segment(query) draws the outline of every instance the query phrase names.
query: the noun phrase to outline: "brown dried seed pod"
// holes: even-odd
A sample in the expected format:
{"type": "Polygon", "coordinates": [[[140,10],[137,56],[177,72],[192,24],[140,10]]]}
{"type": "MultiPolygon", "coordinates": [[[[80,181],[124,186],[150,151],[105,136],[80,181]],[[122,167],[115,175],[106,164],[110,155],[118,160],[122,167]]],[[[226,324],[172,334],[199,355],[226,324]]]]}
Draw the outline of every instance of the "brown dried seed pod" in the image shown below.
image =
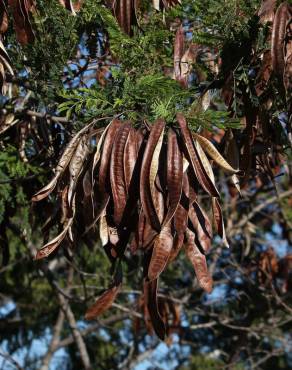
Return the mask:
{"type": "Polygon", "coordinates": [[[14,27],[17,39],[20,43],[24,45],[28,43],[33,42],[34,38],[34,34],[30,20],[30,13],[34,12],[35,8],[34,7],[34,2],[31,0],[22,1],[16,0],[8,0],[8,5],[12,12],[13,17],[14,27]]]}
{"type": "Polygon", "coordinates": [[[167,213],[163,222],[163,226],[167,225],[172,219],[176,211],[180,201],[182,191],[183,173],[183,161],[181,152],[180,152],[175,132],[170,128],[168,134],[167,159],[167,181],[168,195],[169,201],[167,213]]]}
{"type": "Polygon", "coordinates": [[[124,173],[126,189],[127,195],[129,190],[132,179],[133,174],[137,158],[137,154],[138,150],[137,145],[137,137],[136,132],[132,126],[131,124],[131,128],[125,146],[123,155],[124,167],[124,173]]]}
{"type": "Polygon", "coordinates": [[[153,125],[151,129],[150,135],[146,146],[143,158],[142,165],[140,180],[140,194],[141,202],[143,210],[148,222],[154,230],[160,231],[161,226],[158,217],[156,213],[151,195],[150,184],[150,172],[152,161],[153,155],[165,126],[165,120],[157,120],[153,125]]]}
{"type": "Polygon", "coordinates": [[[225,246],[229,248],[229,245],[227,240],[226,237],[224,222],[221,208],[219,202],[217,198],[212,198],[212,206],[213,218],[216,229],[218,234],[222,239],[223,242],[225,246]]]}
{"type": "Polygon", "coordinates": [[[88,320],[92,320],[96,318],[106,311],[108,309],[111,307],[119,292],[121,287],[121,283],[119,285],[111,287],[112,288],[107,289],[87,311],[85,315],[85,319],[88,320]]]}
{"type": "Polygon", "coordinates": [[[195,234],[188,229],[186,232],[186,241],[185,248],[186,254],[193,266],[200,286],[208,293],[211,293],[213,284],[212,278],[208,271],[205,255],[201,253],[200,249],[197,246],[195,242],[195,234]]]}
{"type": "Polygon", "coordinates": [[[263,0],[260,8],[258,12],[258,14],[261,23],[272,22],[273,22],[274,18],[275,8],[277,1],[278,0],[263,0]]]}
{"type": "Polygon", "coordinates": [[[184,47],[185,41],[184,31],[182,26],[180,26],[177,31],[175,36],[174,47],[174,79],[180,82],[184,85],[185,85],[181,74],[181,59],[184,53],[185,45],[184,47]]]}
{"type": "Polygon", "coordinates": [[[282,78],[284,71],[285,66],[284,55],[284,41],[286,33],[286,28],[288,20],[291,18],[292,9],[292,5],[289,4],[285,1],[278,7],[275,16],[273,24],[271,44],[272,67],[274,72],[278,77],[282,78]]]}
{"type": "Polygon", "coordinates": [[[174,239],[173,247],[171,253],[169,260],[172,261],[174,260],[180,251],[183,245],[184,239],[184,235],[187,228],[188,220],[188,216],[190,203],[189,196],[189,185],[188,178],[187,174],[184,174],[183,179],[183,189],[180,201],[173,219],[174,228],[176,232],[174,239]]]}
{"type": "Polygon", "coordinates": [[[165,340],[166,330],[165,325],[163,321],[159,312],[157,298],[157,291],[158,283],[157,278],[156,280],[150,281],[144,280],[144,284],[143,286],[145,303],[148,309],[152,324],[156,334],[161,340],[165,340]]]}
{"type": "Polygon", "coordinates": [[[2,62],[11,75],[14,75],[13,70],[11,66],[11,62],[9,57],[3,44],[0,38],[0,62],[2,62]]]}
{"type": "Polygon", "coordinates": [[[77,182],[81,173],[83,166],[84,163],[90,151],[89,146],[88,136],[84,135],[79,142],[75,152],[74,153],[72,157],[69,165],[69,169],[70,179],[68,193],[68,202],[70,206],[74,195],[77,186],[77,182]]]}
{"type": "Polygon", "coordinates": [[[119,225],[121,221],[125,207],[127,199],[127,193],[124,172],[124,152],[127,141],[131,128],[131,123],[124,123],[119,129],[116,135],[111,155],[110,174],[110,178],[111,186],[114,208],[114,221],[116,225],[119,225]]]}
{"type": "Polygon", "coordinates": [[[180,112],[177,115],[177,121],[180,127],[186,151],[186,155],[187,155],[191,165],[193,171],[200,184],[205,191],[212,196],[218,197],[220,196],[217,190],[214,186],[211,180],[207,174],[200,160],[196,149],[193,144],[192,136],[189,130],[184,116],[180,112]]]}
{"type": "Polygon", "coordinates": [[[36,260],[41,259],[48,256],[59,246],[71,229],[73,222],[75,214],[75,197],[74,195],[72,202],[72,214],[70,218],[65,220],[64,224],[63,231],[52,240],[45,245],[39,250],[38,250],[36,255],[35,258],[36,260]]]}
{"type": "Polygon", "coordinates": [[[207,216],[203,210],[195,200],[192,207],[190,207],[189,214],[189,218],[193,227],[193,229],[195,232],[197,236],[197,241],[205,253],[206,253],[210,250],[212,237],[212,226],[207,216]]]}
{"type": "Polygon", "coordinates": [[[173,244],[173,237],[171,233],[171,226],[165,226],[155,240],[154,244],[151,258],[148,270],[148,274],[149,280],[153,280],[158,278],[158,276],[162,273],[166,266],[170,255],[173,244]]]}
{"type": "Polygon", "coordinates": [[[199,142],[202,147],[215,162],[224,170],[230,173],[235,174],[240,174],[243,172],[239,170],[232,167],[223,157],[215,147],[209,140],[198,134],[193,134],[194,138],[199,142]]]}

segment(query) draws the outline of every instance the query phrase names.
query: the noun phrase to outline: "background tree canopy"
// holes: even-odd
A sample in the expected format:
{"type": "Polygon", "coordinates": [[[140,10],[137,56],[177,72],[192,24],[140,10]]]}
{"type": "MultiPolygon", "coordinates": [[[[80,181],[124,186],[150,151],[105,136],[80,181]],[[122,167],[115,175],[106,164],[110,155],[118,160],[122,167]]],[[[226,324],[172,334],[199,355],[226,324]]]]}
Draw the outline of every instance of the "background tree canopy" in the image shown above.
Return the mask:
{"type": "Polygon", "coordinates": [[[292,236],[291,94],[292,72],[292,1],[260,0],[152,0],[83,0],[0,0],[0,369],[11,369],[285,369],[292,368],[291,348],[292,294],[292,256],[289,252],[292,236]]]}

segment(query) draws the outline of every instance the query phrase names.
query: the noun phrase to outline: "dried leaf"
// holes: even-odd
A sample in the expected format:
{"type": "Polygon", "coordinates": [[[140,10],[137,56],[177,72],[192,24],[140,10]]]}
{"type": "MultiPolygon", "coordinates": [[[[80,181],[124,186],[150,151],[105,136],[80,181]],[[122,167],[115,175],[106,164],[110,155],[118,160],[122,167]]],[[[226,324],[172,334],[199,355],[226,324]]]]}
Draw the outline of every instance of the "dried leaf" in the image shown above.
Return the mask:
{"type": "Polygon", "coordinates": [[[121,284],[119,284],[119,285],[111,287],[112,288],[107,289],[87,311],[85,315],[85,319],[88,320],[92,320],[96,318],[106,311],[106,310],[110,308],[115,300],[120,290],[121,286],[121,284]]]}

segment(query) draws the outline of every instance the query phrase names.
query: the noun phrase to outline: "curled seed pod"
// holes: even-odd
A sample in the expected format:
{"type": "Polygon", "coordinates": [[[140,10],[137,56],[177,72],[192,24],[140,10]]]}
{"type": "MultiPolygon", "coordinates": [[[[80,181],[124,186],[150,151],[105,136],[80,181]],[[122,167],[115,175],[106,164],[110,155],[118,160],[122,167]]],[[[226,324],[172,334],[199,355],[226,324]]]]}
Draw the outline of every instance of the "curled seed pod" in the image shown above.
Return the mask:
{"type": "MultiPolygon", "coordinates": [[[[140,194],[143,211],[148,221],[154,230],[160,231],[161,226],[158,217],[156,213],[151,195],[150,184],[150,172],[152,161],[153,155],[165,126],[165,120],[157,120],[153,125],[151,129],[150,135],[146,146],[143,158],[142,165],[140,180],[140,194]]],[[[154,171],[153,167],[151,171],[154,171]]]]}
{"type": "Polygon", "coordinates": [[[193,134],[194,138],[199,142],[202,147],[213,160],[224,170],[233,174],[236,174],[241,175],[242,171],[239,170],[232,167],[222,156],[215,147],[209,140],[198,134],[193,134]]]}
{"type": "MultiPolygon", "coordinates": [[[[32,197],[32,201],[39,201],[43,199],[49,195],[54,189],[56,185],[58,180],[67,168],[72,158],[81,139],[82,132],[83,134],[84,132],[83,128],[82,130],[75,135],[68,144],[65,149],[56,167],[55,174],[55,175],[49,184],[48,184],[40,190],[32,197]]],[[[87,130],[88,126],[84,128],[87,130]]]]}
{"type": "Polygon", "coordinates": [[[88,320],[92,320],[96,318],[106,311],[108,309],[111,307],[119,292],[121,287],[121,284],[112,287],[106,290],[97,300],[87,311],[85,315],[85,319],[88,320]]]}
{"type": "Polygon", "coordinates": [[[200,286],[208,293],[211,293],[213,284],[212,278],[208,271],[205,255],[201,253],[200,249],[197,246],[195,242],[195,234],[188,229],[186,232],[186,241],[185,248],[186,254],[193,266],[200,286]]]}
{"type": "Polygon", "coordinates": [[[193,144],[193,140],[191,134],[189,130],[184,116],[180,112],[177,115],[177,121],[180,127],[183,140],[187,155],[191,165],[193,171],[200,184],[205,191],[212,196],[219,197],[219,194],[217,190],[214,186],[211,180],[208,176],[199,158],[196,150],[193,144]]]}
{"type": "Polygon", "coordinates": [[[72,226],[75,214],[75,197],[74,195],[72,202],[72,215],[69,219],[65,220],[64,224],[63,231],[52,240],[45,245],[39,250],[38,250],[36,255],[35,258],[36,260],[41,259],[48,256],[59,246],[66,236],[72,226]]]}
{"type": "Polygon", "coordinates": [[[212,167],[207,157],[200,144],[197,140],[194,140],[194,144],[196,148],[201,161],[209,177],[213,183],[214,187],[216,188],[215,182],[215,178],[212,167]]]}

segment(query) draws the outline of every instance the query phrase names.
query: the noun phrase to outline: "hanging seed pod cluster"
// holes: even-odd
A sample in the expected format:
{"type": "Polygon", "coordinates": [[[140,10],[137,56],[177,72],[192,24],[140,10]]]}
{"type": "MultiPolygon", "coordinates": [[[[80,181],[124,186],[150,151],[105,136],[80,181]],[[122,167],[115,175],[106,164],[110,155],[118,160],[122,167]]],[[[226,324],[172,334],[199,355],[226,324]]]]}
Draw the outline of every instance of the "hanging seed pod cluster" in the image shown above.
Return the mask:
{"type": "Polygon", "coordinates": [[[158,278],[182,249],[193,266],[200,286],[207,292],[212,291],[212,279],[207,268],[206,255],[210,249],[212,240],[212,223],[225,244],[227,244],[222,214],[219,202],[219,194],[215,181],[210,158],[230,174],[239,174],[239,170],[232,168],[220,154],[210,141],[200,135],[191,132],[183,115],[177,114],[176,122],[170,126],[162,119],[157,120],[151,127],[142,127],[135,129],[131,122],[123,122],[115,118],[106,128],[91,132],[92,124],[81,130],[68,144],[55,170],[55,177],[33,197],[33,201],[40,201],[58,188],[58,200],[61,206],[61,233],[39,250],[35,259],[40,259],[49,255],[60,245],[63,240],[74,241],[74,228],[78,221],[81,207],[86,215],[85,233],[98,228],[101,243],[111,263],[115,266],[112,286],[104,293],[88,311],[86,315],[88,319],[94,318],[110,307],[120,289],[122,278],[120,262],[127,250],[132,254],[142,253],[143,257],[144,285],[143,290],[144,302],[147,306],[154,330],[161,339],[167,334],[165,324],[160,314],[157,301],[158,278]],[[198,193],[200,190],[210,196],[213,216],[213,223],[209,218],[199,203],[198,193]],[[89,150],[93,136],[97,136],[94,154],[89,150]]]}

